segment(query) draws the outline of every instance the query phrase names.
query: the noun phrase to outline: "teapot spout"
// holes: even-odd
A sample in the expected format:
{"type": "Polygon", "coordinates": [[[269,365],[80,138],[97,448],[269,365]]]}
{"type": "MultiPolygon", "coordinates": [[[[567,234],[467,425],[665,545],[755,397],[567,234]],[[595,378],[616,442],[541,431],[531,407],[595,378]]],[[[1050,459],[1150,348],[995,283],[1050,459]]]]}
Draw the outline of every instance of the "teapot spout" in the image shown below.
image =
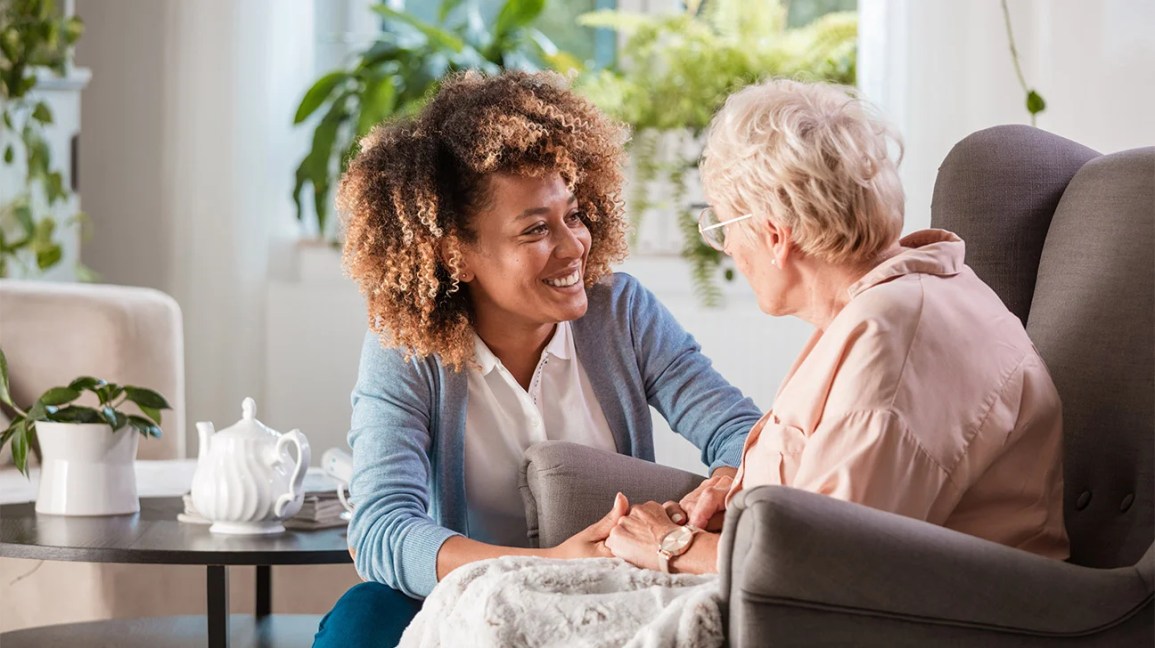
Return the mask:
{"type": "Polygon", "coordinates": [[[197,422],[196,425],[199,439],[198,462],[203,460],[207,457],[215,429],[212,423],[206,421],[204,422],[197,422]]]}

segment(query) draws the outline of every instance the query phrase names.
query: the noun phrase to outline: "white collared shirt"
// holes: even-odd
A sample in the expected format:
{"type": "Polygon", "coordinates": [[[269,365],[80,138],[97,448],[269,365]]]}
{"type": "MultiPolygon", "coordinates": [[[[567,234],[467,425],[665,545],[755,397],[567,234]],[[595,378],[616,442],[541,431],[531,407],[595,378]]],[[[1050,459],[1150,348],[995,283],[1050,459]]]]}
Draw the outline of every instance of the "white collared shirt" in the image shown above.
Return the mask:
{"type": "Polygon", "coordinates": [[[532,444],[547,440],[561,440],[616,452],[615,443],[607,421],[577,356],[570,323],[561,321],[543,352],[527,390],[523,388],[479,337],[474,333],[476,367],[468,368],[468,399],[465,430],[465,476],[469,537],[484,542],[505,546],[527,546],[525,510],[518,485],[524,451],[532,444]]]}

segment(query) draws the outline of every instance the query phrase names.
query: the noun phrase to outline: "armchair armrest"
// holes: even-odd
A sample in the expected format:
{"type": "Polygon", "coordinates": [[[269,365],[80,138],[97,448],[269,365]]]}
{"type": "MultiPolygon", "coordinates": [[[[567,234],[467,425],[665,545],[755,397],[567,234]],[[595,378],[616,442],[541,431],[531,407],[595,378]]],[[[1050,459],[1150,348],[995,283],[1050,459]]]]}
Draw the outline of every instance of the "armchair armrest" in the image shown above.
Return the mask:
{"type": "Polygon", "coordinates": [[[551,547],[559,544],[605,515],[611,509],[615,494],[620,491],[633,502],[676,500],[693,489],[705,478],[699,475],[634,458],[566,442],[548,441],[533,445],[526,451],[520,482],[520,489],[526,508],[528,533],[532,546],[551,547]]]}
{"type": "Polygon", "coordinates": [[[1044,638],[1085,637],[1097,644],[1151,645],[1154,555],[1150,549],[1135,567],[1093,569],[1045,558],[923,522],[808,492],[782,487],[761,487],[741,493],[731,502],[718,555],[723,589],[729,600],[729,634],[732,645],[754,645],[769,636],[787,646],[801,643],[914,644],[951,639],[995,644],[1025,645],[1044,638]],[[1109,636],[1092,635],[1114,627],[1109,636]]]}

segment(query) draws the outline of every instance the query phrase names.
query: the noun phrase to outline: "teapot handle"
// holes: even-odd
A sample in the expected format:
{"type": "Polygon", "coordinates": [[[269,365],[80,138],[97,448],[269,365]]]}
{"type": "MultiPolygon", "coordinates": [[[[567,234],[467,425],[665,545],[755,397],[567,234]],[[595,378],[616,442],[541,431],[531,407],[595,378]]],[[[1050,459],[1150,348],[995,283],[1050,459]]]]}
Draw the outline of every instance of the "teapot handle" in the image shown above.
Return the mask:
{"type": "Polygon", "coordinates": [[[282,495],[278,498],[274,506],[274,515],[278,518],[282,517],[287,507],[303,495],[303,483],[311,458],[310,446],[305,436],[299,430],[295,429],[281,435],[277,442],[275,450],[275,457],[281,457],[289,444],[295,445],[297,449],[297,455],[291,479],[289,492],[282,495]]]}

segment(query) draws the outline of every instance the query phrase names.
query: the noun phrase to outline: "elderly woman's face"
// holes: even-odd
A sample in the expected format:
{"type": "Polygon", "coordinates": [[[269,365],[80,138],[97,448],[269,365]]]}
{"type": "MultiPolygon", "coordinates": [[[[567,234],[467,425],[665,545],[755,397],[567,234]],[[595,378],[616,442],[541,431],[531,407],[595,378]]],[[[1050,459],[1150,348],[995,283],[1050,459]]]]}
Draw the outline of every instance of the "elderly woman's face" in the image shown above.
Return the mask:
{"type": "Polygon", "coordinates": [[[586,261],[591,244],[591,235],[581,217],[576,198],[558,174],[538,178],[496,174],[490,178],[488,208],[473,217],[471,225],[477,236],[475,242],[461,246],[464,268],[468,274],[472,302],[478,322],[495,323],[509,327],[533,327],[577,319],[586,313],[587,299],[583,281],[586,261]]]}
{"type": "MultiPolygon", "coordinates": [[[[726,235],[724,252],[733,259],[736,267],[747,280],[754,291],[761,310],[769,315],[782,315],[788,313],[788,283],[781,269],[776,264],[774,244],[775,236],[782,234],[770,222],[758,217],[752,219],[723,225],[729,229],[726,235]]],[[[727,220],[734,216],[722,215],[727,220]]]]}

